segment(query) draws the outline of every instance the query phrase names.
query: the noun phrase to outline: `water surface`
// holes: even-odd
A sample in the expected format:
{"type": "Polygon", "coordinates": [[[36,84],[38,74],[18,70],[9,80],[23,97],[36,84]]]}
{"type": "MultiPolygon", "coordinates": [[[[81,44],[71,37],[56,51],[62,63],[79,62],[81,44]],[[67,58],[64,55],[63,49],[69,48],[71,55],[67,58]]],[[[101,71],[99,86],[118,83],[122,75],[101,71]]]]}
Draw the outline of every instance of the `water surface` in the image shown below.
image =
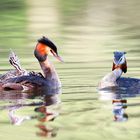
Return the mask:
{"type": "MultiPolygon", "coordinates": [[[[97,86],[101,78],[106,74],[111,71],[113,55],[113,51],[118,50],[125,51],[127,52],[126,56],[128,64],[128,72],[122,76],[129,77],[140,78],[140,59],[139,55],[140,49],[140,41],[139,39],[140,35],[139,16],[140,3],[138,0],[128,1],[118,1],[110,0],[106,1],[100,0],[76,0],[67,1],[63,0],[43,0],[39,2],[36,0],[23,1],[11,0],[0,0],[0,16],[1,20],[0,25],[0,51],[1,65],[0,70],[1,74],[6,72],[10,69],[12,69],[8,61],[8,56],[10,48],[15,51],[20,58],[21,62],[23,68],[28,70],[41,71],[37,61],[33,55],[33,50],[36,44],[37,39],[44,35],[52,39],[57,44],[59,53],[63,58],[66,63],[60,63],[52,57],[49,58],[54,64],[57,70],[63,86],[62,89],[62,93],[60,96],[61,104],[50,107],[53,111],[60,113],[53,122],[46,122],[42,124],[51,131],[46,137],[50,138],[53,134],[54,139],[60,140],[67,139],[79,140],[92,139],[115,139],[113,140],[124,139],[130,140],[135,139],[139,139],[140,135],[139,131],[140,113],[139,109],[140,101],[139,93],[128,97],[126,92],[125,95],[121,92],[119,94],[119,100],[127,100],[127,108],[125,108],[125,112],[128,116],[128,120],[121,122],[114,121],[114,116],[113,112],[114,106],[112,99],[116,95],[111,93],[103,94],[98,93],[97,86]]],[[[0,138],[8,140],[9,139],[43,139],[38,135],[38,120],[36,119],[28,120],[17,126],[11,124],[8,115],[8,111],[7,107],[23,105],[15,112],[20,116],[33,116],[37,113],[34,110],[39,103],[42,102],[42,97],[38,96],[29,98],[27,93],[9,92],[3,93],[2,91],[0,98],[1,108],[0,125],[0,138]]]]}

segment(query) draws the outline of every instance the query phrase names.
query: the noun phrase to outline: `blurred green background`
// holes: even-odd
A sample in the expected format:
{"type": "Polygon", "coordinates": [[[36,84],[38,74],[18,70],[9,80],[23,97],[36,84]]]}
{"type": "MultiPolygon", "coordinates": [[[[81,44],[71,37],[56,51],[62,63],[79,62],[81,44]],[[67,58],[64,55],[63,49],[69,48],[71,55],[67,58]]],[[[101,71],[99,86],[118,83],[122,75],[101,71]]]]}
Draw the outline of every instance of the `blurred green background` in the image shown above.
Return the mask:
{"type": "MultiPolygon", "coordinates": [[[[12,68],[9,64],[8,59],[10,47],[20,58],[23,68],[30,70],[40,71],[40,66],[32,54],[38,38],[46,36],[52,40],[58,47],[58,51],[60,55],[64,59],[65,63],[61,64],[54,59],[50,58],[57,70],[63,85],[63,92],[61,96],[62,103],[59,109],[60,115],[55,121],[49,124],[53,127],[58,129],[58,133],[55,139],[58,140],[89,140],[96,139],[100,140],[104,139],[109,140],[113,139],[116,140],[138,140],[140,136],[139,128],[140,130],[140,113],[139,109],[140,99],[139,94],[132,98],[128,98],[128,106],[127,111],[129,118],[128,122],[119,123],[113,122],[112,105],[111,100],[105,101],[100,101],[100,96],[97,91],[97,85],[101,78],[107,73],[111,71],[113,51],[118,50],[127,52],[126,56],[128,63],[128,72],[124,76],[140,78],[140,13],[140,0],[59,0],[0,0],[0,70],[1,74],[12,68]]],[[[36,136],[35,132],[37,131],[35,127],[36,121],[29,121],[20,126],[12,126],[9,121],[8,116],[6,111],[1,111],[0,120],[0,139],[6,140],[15,139],[25,140],[38,139],[43,139],[36,136]]],[[[20,113],[24,115],[33,113],[33,108],[29,107],[20,111],[20,113]]],[[[5,101],[1,101],[1,105],[5,105],[5,101]]]]}

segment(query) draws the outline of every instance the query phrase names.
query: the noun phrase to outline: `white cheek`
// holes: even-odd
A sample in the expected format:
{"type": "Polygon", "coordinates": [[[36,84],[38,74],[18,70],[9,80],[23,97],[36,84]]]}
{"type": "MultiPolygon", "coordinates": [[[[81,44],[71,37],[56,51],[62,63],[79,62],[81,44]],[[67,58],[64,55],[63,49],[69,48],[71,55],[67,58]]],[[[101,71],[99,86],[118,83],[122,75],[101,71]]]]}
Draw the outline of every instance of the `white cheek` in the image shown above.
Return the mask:
{"type": "Polygon", "coordinates": [[[114,63],[115,64],[117,65],[118,64],[115,59],[115,57],[113,61],[114,63]]]}
{"type": "Polygon", "coordinates": [[[46,47],[46,50],[47,54],[53,56],[53,54],[51,52],[49,47],[46,47]]]}
{"type": "Polygon", "coordinates": [[[52,54],[50,50],[48,54],[52,56],[54,55],[52,54]]]}
{"type": "Polygon", "coordinates": [[[124,64],[125,62],[125,56],[122,56],[122,60],[118,63],[120,64],[124,64]]]}

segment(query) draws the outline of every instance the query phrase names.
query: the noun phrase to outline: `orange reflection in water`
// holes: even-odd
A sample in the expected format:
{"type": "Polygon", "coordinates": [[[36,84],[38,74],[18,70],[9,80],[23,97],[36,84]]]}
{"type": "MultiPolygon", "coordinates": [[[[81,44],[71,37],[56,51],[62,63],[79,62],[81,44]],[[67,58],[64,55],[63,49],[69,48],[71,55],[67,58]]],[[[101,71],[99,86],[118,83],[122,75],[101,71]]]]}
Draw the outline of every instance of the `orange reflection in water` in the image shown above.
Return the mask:
{"type": "Polygon", "coordinates": [[[126,112],[125,114],[125,111],[127,107],[127,100],[125,99],[113,99],[112,101],[113,107],[114,121],[119,121],[119,122],[128,120],[128,116],[126,112]]]}
{"type": "Polygon", "coordinates": [[[53,128],[49,128],[46,124],[46,122],[48,123],[50,121],[54,121],[54,120],[58,115],[58,113],[48,110],[46,106],[42,106],[35,108],[35,112],[36,112],[39,114],[36,116],[38,120],[38,124],[35,126],[40,129],[38,130],[40,131],[36,132],[37,136],[48,137],[55,137],[57,134],[57,129],[53,128]]]}

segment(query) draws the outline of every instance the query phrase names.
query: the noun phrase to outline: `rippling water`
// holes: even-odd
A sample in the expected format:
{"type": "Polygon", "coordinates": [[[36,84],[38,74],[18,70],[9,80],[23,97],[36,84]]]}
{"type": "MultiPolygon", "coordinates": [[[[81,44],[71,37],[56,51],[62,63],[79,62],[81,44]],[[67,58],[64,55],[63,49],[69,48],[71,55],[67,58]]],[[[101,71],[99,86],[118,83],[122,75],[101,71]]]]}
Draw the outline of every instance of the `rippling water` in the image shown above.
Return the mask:
{"type": "MultiPolygon", "coordinates": [[[[18,117],[28,116],[32,116],[32,118],[38,118],[34,109],[41,105],[43,97],[37,96],[31,96],[38,93],[33,93],[29,96],[27,93],[11,92],[7,91],[1,93],[0,97],[1,109],[0,123],[1,139],[43,139],[40,137],[53,137],[58,140],[69,139],[83,140],[87,139],[125,139],[130,140],[135,139],[139,139],[140,135],[139,128],[140,115],[139,106],[140,105],[139,98],[140,100],[139,94],[132,96],[128,96],[121,91],[117,94],[118,102],[113,101],[112,98],[115,99],[114,91],[107,93],[98,93],[97,88],[98,83],[104,75],[111,71],[113,55],[113,51],[117,50],[126,51],[127,53],[126,57],[128,62],[128,72],[122,76],[129,77],[140,78],[140,59],[139,55],[140,49],[140,27],[139,23],[140,15],[140,2],[137,0],[119,1],[110,0],[106,1],[100,0],[73,0],[69,1],[63,0],[43,0],[39,2],[36,0],[23,1],[13,0],[0,0],[0,51],[1,65],[0,70],[1,74],[6,72],[12,68],[8,62],[8,56],[10,48],[15,51],[20,58],[22,67],[28,70],[41,71],[37,61],[33,55],[33,50],[37,39],[44,35],[52,39],[57,44],[59,53],[63,58],[65,62],[61,64],[51,57],[50,58],[57,70],[63,86],[59,101],[61,100],[61,105],[49,107],[58,115],[53,122],[39,122],[40,119],[30,119],[26,118],[25,121],[18,126],[12,125],[8,116],[8,112],[15,111],[18,117]],[[125,113],[125,118],[123,122],[118,122],[114,121],[116,112],[120,110],[125,113]]],[[[52,98],[48,102],[54,103],[58,99],[52,98]]]]}

